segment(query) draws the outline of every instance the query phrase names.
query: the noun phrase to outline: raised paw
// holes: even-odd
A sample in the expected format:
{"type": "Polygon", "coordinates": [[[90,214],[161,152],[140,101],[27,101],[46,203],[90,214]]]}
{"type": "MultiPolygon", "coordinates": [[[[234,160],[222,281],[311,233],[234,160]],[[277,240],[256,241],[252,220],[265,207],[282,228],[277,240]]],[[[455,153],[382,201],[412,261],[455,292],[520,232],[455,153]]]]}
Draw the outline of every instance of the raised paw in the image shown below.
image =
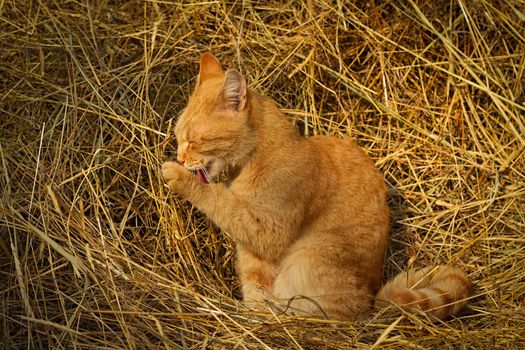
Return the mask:
{"type": "Polygon", "coordinates": [[[176,162],[172,161],[167,161],[162,166],[162,174],[163,178],[167,181],[168,187],[173,190],[180,194],[184,195],[188,191],[191,180],[191,173],[184,167],[176,162]]]}

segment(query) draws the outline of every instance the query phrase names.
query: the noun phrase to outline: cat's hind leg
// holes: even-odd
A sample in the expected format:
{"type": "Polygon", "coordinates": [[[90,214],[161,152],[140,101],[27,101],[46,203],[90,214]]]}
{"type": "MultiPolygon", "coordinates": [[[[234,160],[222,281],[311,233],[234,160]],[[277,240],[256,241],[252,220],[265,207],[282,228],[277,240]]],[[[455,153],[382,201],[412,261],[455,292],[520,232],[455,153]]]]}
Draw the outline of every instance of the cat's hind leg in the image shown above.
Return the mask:
{"type": "Polygon", "coordinates": [[[279,268],[272,291],[273,296],[285,310],[301,315],[313,315],[343,320],[351,320],[370,309],[373,303],[373,296],[380,282],[380,271],[383,257],[381,252],[376,253],[365,250],[361,251],[360,243],[339,233],[323,232],[305,236],[294,244],[279,268]]]}

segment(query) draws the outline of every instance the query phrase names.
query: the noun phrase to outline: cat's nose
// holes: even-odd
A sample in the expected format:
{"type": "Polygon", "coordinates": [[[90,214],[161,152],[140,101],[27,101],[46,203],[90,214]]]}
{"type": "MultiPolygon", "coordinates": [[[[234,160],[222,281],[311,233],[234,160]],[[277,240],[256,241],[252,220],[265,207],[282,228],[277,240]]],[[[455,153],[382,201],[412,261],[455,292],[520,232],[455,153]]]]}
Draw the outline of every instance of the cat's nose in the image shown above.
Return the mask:
{"type": "Polygon", "coordinates": [[[176,156],[176,160],[179,164],[183,165],[185,160],[184,159],[184,158],[180,152],[177,152],[175,156],[176,156]]]}

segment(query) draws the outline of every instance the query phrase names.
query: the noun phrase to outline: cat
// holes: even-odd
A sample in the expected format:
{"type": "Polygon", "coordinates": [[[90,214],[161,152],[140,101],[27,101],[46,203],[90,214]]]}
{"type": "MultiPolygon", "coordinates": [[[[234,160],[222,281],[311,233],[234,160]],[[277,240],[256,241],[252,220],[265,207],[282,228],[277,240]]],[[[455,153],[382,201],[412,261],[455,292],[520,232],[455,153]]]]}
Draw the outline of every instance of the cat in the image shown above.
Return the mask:
{"type": "Polygon", "coordinates": [[[389,210],[386,197],[386,187],[383,177],[365,152],[349,140],[326,136],[302,137],[272,100],[248,88],[244,76],[234,69],[224,72],[218,60],[209,52],[201,56],[200,69],[195,89],[176,124],[175,133],[178,142],[177,161],[166,161],[162,167],[162,174],[170,189],[190,201],[236,242],[237,264],[244,302],[252,308],[264,308],[269,302],[285,306],[295,314],[324,316],[340,320],[354,320],[377,305],[391,303],[407,309],[421,309],[441,319],[457,312],[469,296],[470,282],[463,271],[455,267],[443,266],[401,273],[381,287],[381,276],[384,254],[389,234],[389,210]]]}

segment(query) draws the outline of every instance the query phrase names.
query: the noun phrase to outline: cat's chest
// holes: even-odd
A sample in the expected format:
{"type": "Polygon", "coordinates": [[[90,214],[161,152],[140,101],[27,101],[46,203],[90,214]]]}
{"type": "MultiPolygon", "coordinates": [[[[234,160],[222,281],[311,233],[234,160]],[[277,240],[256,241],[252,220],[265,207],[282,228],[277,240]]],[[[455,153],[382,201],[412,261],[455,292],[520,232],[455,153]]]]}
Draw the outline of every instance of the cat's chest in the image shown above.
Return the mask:
{"type": "Polygon", "coordinates": [[[246,203],[250,205],[255,205],[259,202],[260,198],[265,197],[265,192],[259,182],[254,179],[239,177],[230,183],[229,189],[235,197],[246,203]]]}
{"type": "Polygon", "coordinates": [[[265,183],[268,176],[260,166],[249,165],[242,169],[234,170],[232,172],[228,186],[232,192],[237,196],[247,198],[255,198],[264,195],[264,188],[268,186],[265,183]]]}

